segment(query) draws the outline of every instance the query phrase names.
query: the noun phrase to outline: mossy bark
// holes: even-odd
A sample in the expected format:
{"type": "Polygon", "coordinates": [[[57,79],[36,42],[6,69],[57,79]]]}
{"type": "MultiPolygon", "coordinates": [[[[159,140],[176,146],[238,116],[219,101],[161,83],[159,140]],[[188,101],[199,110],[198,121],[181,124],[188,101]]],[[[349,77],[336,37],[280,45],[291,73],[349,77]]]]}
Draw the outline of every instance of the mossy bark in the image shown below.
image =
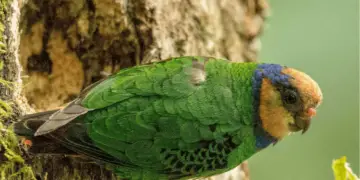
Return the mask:
{"type": "MultiPolygon", "coordinates": [[[[13,47],[5,50],[5,55],[0,55],[4,63],[3,78],[17,84],[11,89],[1,86],[5,90],[0,93],[1,99],[11,101],[13,105],[13,116],[8,120],[16,120],[19,115],[33,112],[58,108],[76,97],[83,88],[101,78],[106,74],[112,73],[122,68],[136,65],[146,61],[186,55],[198,55],[222,57],[235,61],[255,61],[260,45],[258,36],[262,30],[266,14],[267,4],[265,0],[209,1],[171,0],[166,1],[160,0],[43,0],[0,0],[0,2],[6,2],[6,8],[12,4],[15,11],[1,10],[0,18],[6,19],[1,35],[9,37],[5,44],[13,47]],[[20,24],[15,23],[20,18],[20,24]]],[[[26,162],[32,166],[36,176],[41,179],[115,179],[111,172],[95,164],[87,163],[79,159],[62,156],[42,156],[36,157],[28,156],[23,151],[26,162]]],[[[245,163],[232,171],[212,178],[215,179],[227,179],[230,175],[235,179],[245,179],[249,177],[245,163]]]]}

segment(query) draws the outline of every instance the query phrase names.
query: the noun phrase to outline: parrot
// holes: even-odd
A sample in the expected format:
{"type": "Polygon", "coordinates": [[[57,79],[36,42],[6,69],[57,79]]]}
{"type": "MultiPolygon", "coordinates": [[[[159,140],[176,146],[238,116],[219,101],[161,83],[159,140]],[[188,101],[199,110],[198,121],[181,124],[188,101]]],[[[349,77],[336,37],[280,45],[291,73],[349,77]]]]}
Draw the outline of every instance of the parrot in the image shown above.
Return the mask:
{"type": "Polygon", "coordinates": [[[120,179],[141,180],[194,179],[208,177],[229,171],[270,145],[274,145],[289,135],[301,131],[303,135],[309,129],[311,121],[316,114],[318,106],[322,103],[323,95],[317,82],[300,70],[277,64],[254,62],[235,62],[220,58],[200,56],[180,56],[123,69],[87,87],[72,101],[62,108],[22,116],[14,125],[14,132],[32,143],[27,151],[35,153],[76,155],[86,157],[110,168],[120,179]]]}

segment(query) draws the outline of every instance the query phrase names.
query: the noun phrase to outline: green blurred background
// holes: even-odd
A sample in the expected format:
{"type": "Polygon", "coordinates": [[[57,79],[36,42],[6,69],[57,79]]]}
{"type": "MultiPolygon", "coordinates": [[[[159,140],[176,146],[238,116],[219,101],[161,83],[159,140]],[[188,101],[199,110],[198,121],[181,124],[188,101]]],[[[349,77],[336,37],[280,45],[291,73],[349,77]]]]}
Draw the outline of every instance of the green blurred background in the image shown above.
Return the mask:
{"type": "Polygon", "coordinates": [[[259,60],[265,62],[278,63],[297,68],[309,74],[318,82],[322,89],[325,100],[319,109],[310,129],[305,135],[296,134],[287,138],[273,147],[270,147],[249,159],[251,180],[334,180],[331,164],[333,159],[346,155],[350,164],[355,173],[359,175],[359,59],[358,55],[359,47],[358,43],[359,39],[359,17],[358,13],[359,5],[359,0],[304,0],[298,1],[276,0],[270,0],[271,14],[267,22],[267,26],[262,37],[262,48],[259,60]]]}

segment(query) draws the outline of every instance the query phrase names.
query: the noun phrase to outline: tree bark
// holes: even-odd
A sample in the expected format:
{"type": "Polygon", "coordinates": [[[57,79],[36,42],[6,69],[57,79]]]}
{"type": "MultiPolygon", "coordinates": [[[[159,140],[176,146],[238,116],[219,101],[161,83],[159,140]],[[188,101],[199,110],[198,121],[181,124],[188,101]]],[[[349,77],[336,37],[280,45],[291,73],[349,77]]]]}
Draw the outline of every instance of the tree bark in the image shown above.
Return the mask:
{"type": "MultiPolygon", "coordinates": [[[[255,61],[260,47],[260,42],[258,36],[262,30],[268,7],[266,0],[201,0],[197,1],[183,0],[0,0],[2,6],[4,30],[1,35],[7,39],[0,39],[8,47],[1,56],[4,66],[2,73],[2,79],[17,83],[11,88],[1,85],[0,98],[12,104],[11,116],[1,118],[2,124],[9,125],[21,115],[29,113],[57,108],[74,99],[84,87],[122,68],[133,66],[144,62],[178,56],[199,55],[221,57],[236,61],[255,61]]],[[[16,152],[21,152],[26,164],[30,164],[37,179],[115,179],[111,172],[96,164],[86,163],[79,159],[62,156],[30,156],[20,147],[16,152]]],[[[229,172],[210,179],[237,179],[245,180],[249,178],[246,162],[229,172]]],[[[10,160],[5,157],[1,158],[1,143],[0,145],[0,163],[10,160]]],[[[25,165],[15,164],[15,171],[25,165]]],[[[24,175],[14,176],[21,179],[24,175]]]]}

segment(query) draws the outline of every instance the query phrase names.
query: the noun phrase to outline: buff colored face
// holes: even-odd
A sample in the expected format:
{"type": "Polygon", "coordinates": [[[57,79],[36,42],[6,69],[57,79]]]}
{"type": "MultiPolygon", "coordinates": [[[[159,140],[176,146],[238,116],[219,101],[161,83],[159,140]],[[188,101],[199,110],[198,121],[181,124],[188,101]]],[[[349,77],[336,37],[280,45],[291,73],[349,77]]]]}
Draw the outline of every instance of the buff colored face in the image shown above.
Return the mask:
{"type": "Polygon", "coordinates": [[[266,79],[263,79],[260,97],[260,118],[262,119],[263,127],[270,135],[280,139],[292,132],[303,131],[303,133],[307,131],[310,125],[312,119],[316,114],[316,108],[322,103],[322,93],[318,85],[314,80],[304,73],[294,69],[288,68],[284,68],[281,72],[288,75],[291,77],[289,81],[290,86],[286,86],[281,84],[272,84],[270,80],[266,79]]]}

